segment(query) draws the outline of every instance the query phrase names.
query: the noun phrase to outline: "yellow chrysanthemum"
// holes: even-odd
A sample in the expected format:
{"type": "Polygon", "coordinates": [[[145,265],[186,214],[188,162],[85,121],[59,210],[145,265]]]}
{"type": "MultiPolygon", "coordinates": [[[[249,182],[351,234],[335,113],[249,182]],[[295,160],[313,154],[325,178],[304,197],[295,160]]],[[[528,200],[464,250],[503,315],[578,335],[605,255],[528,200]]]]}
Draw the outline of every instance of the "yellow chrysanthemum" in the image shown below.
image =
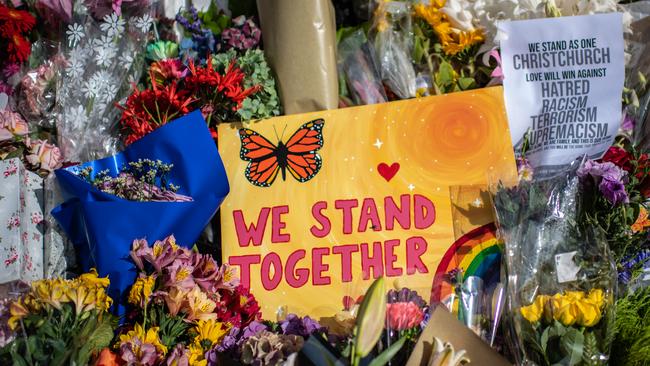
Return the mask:
{"type": "Polygon", "coordinates": [[[120,335],[119,340],[120,340],[120,344],[128,342],[137,337],[142,343],[147,343],[152,345],[156,348],[158,353],[164,355],[166,354],[168,350],[166,346],[161,343],[158,333],[159,333],[159,327],[152,327],[147,330],[145,334],[144,328],[140,324],[136,323],[133,330],[130,331],[125,334],[120,335]]]}
{"type": "Polygon", "coordinates": [[[189,355],[188,354],[189,361],[189,365],[196,366],[207,366],[207,360],[205,360],[204,355],[205,353],[202,347],[198,343],[193,343],[188,347],[189,355]]]}
{"type": "Polygon", "coordinates": [[[447,15],[440,9],[445,6],[446,0],[431,0],[429,5],[417,4],[414,8],[416,16],[423,19],[431,26],[438,37],[443,50],[448,55],[455,55],[470,46],[483,42],[485,39],[482,29],[474,29],[467,31],[454,28],[451,24],[447,15]]]}
{"type": "Polygon", "coordinates": [[[219,322],[214,319],[208,320],[199,320],[195,327],[195,331],[197,332],[197,336],[195,337],[194,342],[199,344],[206,350],[211,348],[222,340],[228,332],[230,328],[227,324],[219,322]]]}
{"type": "Polygon", "coordinates": [[[129,293],[128,302],[134,305],[140,306],[142,307],[146,306],[153,291],[156,279],[154,276],[146,276],[137,278],[129,293]]]}

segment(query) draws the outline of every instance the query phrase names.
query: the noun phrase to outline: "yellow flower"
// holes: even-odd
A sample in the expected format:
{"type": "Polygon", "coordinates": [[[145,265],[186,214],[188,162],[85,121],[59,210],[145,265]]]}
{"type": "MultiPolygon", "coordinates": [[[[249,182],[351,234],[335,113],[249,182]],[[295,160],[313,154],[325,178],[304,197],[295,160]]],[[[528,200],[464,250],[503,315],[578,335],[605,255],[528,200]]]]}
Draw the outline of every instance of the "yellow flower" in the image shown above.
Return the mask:
{"type": "Polygon", "coordinates": [[[108,276],[102,278],[98,277],[97,271],[93,268],[87,273],[82,274],[78,279],[83,284],[90,287],[94,286],[99,287],[107,288],[110,283],[108,276]]]}
{"type": "Polygon", "coordinates": [[[189,365],[194,366],[207,366],[207,360],[205,360],[204,355],[205,353],[202,347],[198,343],[193,343],[188,347],[189,355],[189,365]]]}
{"type": "Polygon", "coordinates": [[[9,327],[13,330],[17,329],[19,321],[29,314],[29,311],[27,307],[24,302],[24,299],[21,298],[16,301],[12,301],[10,305],[10,317],[8,322],[9,327]]]}
{"type": "Polygon", "coordinates": [[[520,311],[523,317],[531,323],[535,323],[539,321],[544,311],[545,305],[549,297],[545,295],[538,295],[534,300],[532,304],[527,306],[521,307],[520,311]]]}
{"type": "Polygon", "coordinates": [[[129,294],[128,301],[129,303],[143,307],[148,303],[154,287],[156,279],[154,276],[143,276],[145,277],[140,277],[136,280],[131,289],[129,294]]]}
{"type": "Polygon", "coordinates": [[[572,325],[576,322],[578,315],[578,310],[574,302],[572,302],[570,297],[567,297],[560,294],[555,294],[551,299],[551,303],[554,319],[559,321],[566,326],[572,325]]]}
{"type": "Polygon", "coordinates": [[[148,329],[145,334],[144,328],[140,324],[136,323],[133,330],[130,331],[125,334],[120,335],[119,339],[121,343],[126,343],[130,341],[134,338],[138,338],[142,343],[147,343],[155,346],[159,354],[165,355],[168,350],[166,346],[162,344],[158,335],[159,327],[153,327],[148,329]]]}
{"type": "Polygon", "coordinates": [[[196,325],[195,329],[198,335],[195,337],[194,342],[199,344],[204,347],[205,351],[213,347],[212,346],[220,342],[225,336],[229,330],[229,325],[219,322],[214,319],[209,320],[199,320],[196,325]]]}
{"type": "Polygon", "coordinates": [[[571,302],[574,302],[582,299],[585,297],[585,293],[581,291],[565,291],[563,297],[564,295],[564,298],[571,302]]]}
{"type": "Polygon", "coordinates": [[[422,4],[418,4],[414,6],[416,16],[425,20],[431,26],[438,37],[444,52],[448,55],[454,55],[466,49],[468,47],[483,42],[485,38],[482,30],[478,29],[474,29],[467,31],[455,28],[451,24],[448,16],[440,9],[445,6],[446,0],[432,0],[428,6],[422,4]]]}
{"type": "Polygon", "coordinates": [[[201,320],[216,319],[217,314],[213,313],[216,306],[215,302],[208,298],[206,294],[196,285],[191,291],[187,293],[187,300],[183,309],[187,312],[188,315],[187,320],[201,320]]]}
{"type": "Polygon", "coordinates": [[[44,304],[48,304],[57,309],[61,310],[61,304],[70,301],[70,299],[67,295],[67,290],[69,287],[68,281],[57,279],[53,279],[51,280],[42,280],[34,281],[31,286],[31,291],[35,299],[36,300],[44,304]]]}
{"type": "Polygon", "coordinates": [[[605,301],[603,289],[592,289],[587,297],[588,301],[598,306],[599,308],[603,306],[605,301]]]}
{"type": "Polygon", "coordinates": [[[600,320],[602,316],[601,310],[599,306],[589,301],[582,300],[575,303],[578,313],[577,324],[581,326],[590,327],[596,325],[600,320]]]}

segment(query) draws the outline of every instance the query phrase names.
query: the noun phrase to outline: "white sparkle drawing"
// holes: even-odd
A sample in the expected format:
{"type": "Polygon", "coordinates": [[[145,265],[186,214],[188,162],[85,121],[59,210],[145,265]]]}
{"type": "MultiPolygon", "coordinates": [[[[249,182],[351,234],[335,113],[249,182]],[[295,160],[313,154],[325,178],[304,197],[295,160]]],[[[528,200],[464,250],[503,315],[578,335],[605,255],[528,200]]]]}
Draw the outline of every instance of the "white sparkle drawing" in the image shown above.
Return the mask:
{"type": "Polygon", "coordinates": [[[378,149],[380,149],[383,144],[383,142],[379,139],[377,138],[375,143],[372,145],[374,146],[378,149]]]}
{"type": "Polygon", "coordinates": [[[410,184],[409,184],[407,188],[411,191],[412,191],[416,188],[415,187],[412,183],[410,184]]]}

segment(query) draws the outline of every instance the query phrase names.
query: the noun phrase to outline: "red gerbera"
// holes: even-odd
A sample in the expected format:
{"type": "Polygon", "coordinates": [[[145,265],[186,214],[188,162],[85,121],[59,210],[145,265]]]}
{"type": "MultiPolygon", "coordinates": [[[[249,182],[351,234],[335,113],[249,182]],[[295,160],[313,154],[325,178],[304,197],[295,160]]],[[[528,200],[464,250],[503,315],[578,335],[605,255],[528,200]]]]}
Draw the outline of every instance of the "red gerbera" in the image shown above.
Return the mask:
{"type": "Polygon", "coordinates": [[[125,144],[128,145],[136,141],[157,128],[176,118],[188,113],[191,105],[194,100],[184,92],[178,90],[175,82],[162,87],[158,85],[154,81],[152,85],[152,89],[146,89],[141,91],[134,86],[134,92],[128,97],[125,106],[117,105],[123,112],[120,121],[121,126],[124,132],[125,140],[125,144]]]}
{"type": "Polygon", "coordinates": [[[8,55],[8,60],[11,62],[15,62],[20,63],[24,62],[28,59],[31,52],[31,45],[27,39],[16,33],[8,41],[7,47],[8,55]]]}
{"type": "Polygon", "coordinates": [[[205,67],[195,65],[191,60],[189,66],[190,74],[185,79],[185,86],[196,99],[201,106],[202,113],[211,126],[213,119],[215,122],[235,119],[234,113],[239,109],[244,99],[259,90],[259,86],[248,88],[244,88],[244,79],[245,75],[241,69],[237,67],[234,62],[230,64],[223,75],[214,69],[212,65],[212,60],[210,56],[205,67]]]}
{"type": "Polygon", "coordinates": [[[16,33],[26,33],[32,30],[37,20],[29,12],[20,10],[12,9],[2,5],[0,5],[0,34],[2,34],[9,39],[16,33]]]}

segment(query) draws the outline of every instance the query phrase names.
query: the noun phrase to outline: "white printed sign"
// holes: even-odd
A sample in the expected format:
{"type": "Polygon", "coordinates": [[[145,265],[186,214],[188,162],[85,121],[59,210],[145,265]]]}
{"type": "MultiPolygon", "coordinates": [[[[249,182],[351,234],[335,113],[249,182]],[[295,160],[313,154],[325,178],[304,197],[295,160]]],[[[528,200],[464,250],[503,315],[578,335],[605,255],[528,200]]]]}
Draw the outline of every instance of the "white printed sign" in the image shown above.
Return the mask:
{"type": "Polygon", "coordinates": [[[521,149],[525,133],[530,129],[528,157],[533,166],[541,171],[552,171],[585,154],[593,158],[600,157],[612,143],[621,122],[621,100],[624,78],[624,49],[622,15],[618,13],[502,22],[498,26],[502,38],[501,47],[506,107],[509,121],[512,140],[517,151],[521,149]]]}

